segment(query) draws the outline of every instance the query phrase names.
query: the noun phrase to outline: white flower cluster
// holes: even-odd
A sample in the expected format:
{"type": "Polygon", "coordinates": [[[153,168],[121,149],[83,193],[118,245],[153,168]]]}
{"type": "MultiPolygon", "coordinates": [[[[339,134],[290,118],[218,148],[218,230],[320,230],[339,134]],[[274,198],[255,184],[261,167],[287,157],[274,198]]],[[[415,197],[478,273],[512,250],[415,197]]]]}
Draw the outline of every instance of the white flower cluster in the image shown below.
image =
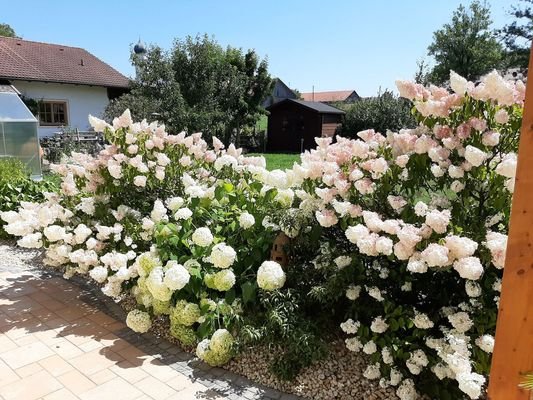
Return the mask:
{"type": "Polygon", "coordinates": [[[284,286],[286,278],[285,273],[281,267],[277,262],[273,261],[266,261],[262,263],[257,272],[257,283],[260,288],[268,291],[280,289],[284,286]]]}
{"type": "Polygon", "coordinates": [[[126,321],[127,326],[134,331],[140,333],[145,333],[150,329],[152,324],[150,316],[148,313],[137,309],[133,309],[135,310],[130,311],[127,316],[126,321]]]}

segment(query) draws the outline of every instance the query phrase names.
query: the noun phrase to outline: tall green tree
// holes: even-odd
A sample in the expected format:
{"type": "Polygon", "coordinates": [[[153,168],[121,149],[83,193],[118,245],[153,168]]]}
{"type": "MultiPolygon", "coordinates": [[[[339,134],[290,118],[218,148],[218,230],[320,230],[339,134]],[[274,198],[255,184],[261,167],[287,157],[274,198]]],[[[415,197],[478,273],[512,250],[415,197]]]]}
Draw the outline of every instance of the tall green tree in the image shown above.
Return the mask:
{"type": "Polygon", "coordinates": [[[506,67],[518,67],[524,69],[528,67],[530,48],[533,37],[533,0],[521,0],[520,6],[510,6],[509,14],[516,19],[499,31],[505,43],[507,52],[506,57],[506,67]]]}
{"type": "Polygon", "coordinates": [[[157,113],[157,119],[165,123],[173,131],[186,130],[190,132],[202,131],[206,134],[219,136],[227,143],[238,140],[242,128],[253,126],[265,111],[261,104],[271,89],[272,80],[269,74],[267,61],[259,58],[253,49],[247,51],[229,46],[225,49],[213,39],[206,35],[175,40],[171,51],[167,53],[158,47],[150,47],[143,57],[133,56],[133,62],[136,68],[137,74],[129,93],[112,102],[106,111],[106,115],[110,118],[129,107],[135,117],[149,119],[152,114],[157,113]]]}
{"type": "Polygon", "coordinates": [[[428,48],[428,54],[434,57],[436,63],[430,75],[430,79],[433,83],[441,84],[448,80],[451,69],[469,80],[474,80],[496,68],[501,66],[503,55],[503,47],[498,41],[496,32],[491,29],[492,20],[489,7],[484,3],[475,0],[466,8],[462,5],[453,13],[452,20],[434,33],[433,41],[428,48]]]}
{"type": "Polygon", "coordinates": [[[13,28],[8,24],[4,23],[0,23],[0,36],[7,37],[16,37],[16,34],[13,28]]]}

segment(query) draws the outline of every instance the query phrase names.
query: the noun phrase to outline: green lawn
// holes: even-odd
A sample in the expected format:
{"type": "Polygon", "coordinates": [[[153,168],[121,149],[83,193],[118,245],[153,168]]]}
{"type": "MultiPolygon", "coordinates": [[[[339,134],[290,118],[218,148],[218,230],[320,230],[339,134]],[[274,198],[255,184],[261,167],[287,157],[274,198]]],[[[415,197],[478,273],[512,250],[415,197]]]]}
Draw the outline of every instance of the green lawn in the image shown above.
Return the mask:
{"type": "Polygon", "coordinates": [[[266,161],[266,166],[268,170],[280,169],[283,170],[292,168],[294,162],[299,162],[300,158],[300,154],[282,154],[278,153],[268,154],[255,153],[247,155],[254,156],[261,156],[265,157],[266,161]]]}

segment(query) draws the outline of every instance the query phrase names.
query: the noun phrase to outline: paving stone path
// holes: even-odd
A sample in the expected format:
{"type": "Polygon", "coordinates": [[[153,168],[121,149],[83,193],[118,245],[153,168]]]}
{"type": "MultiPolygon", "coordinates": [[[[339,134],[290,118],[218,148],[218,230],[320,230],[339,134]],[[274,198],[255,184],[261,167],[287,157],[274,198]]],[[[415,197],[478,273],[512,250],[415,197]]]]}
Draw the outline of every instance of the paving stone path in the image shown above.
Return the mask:
{"type": "Polygon", "coordinates": [[[2,256],[10,250],[8,245],[0,243],[0,400],[68,400],[72,399],[117,400],[152,399],[158,400],[221,399],[239,400],[268,399],[292,400],[298,397],[264,387],[223,369],[210,367],[172,344],[149,334],[140,335],[126,328],[124,311],[98,290],[81,280],[67,281],[57,274],[30,267],[32,261],[12,262],[2,256]]]}

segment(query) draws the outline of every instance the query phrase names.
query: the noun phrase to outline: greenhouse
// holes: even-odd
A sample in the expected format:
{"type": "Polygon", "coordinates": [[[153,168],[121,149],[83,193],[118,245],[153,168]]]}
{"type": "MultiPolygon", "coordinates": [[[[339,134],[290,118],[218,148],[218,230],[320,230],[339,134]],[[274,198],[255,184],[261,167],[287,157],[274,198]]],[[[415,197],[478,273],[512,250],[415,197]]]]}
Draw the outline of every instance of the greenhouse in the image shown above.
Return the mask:
{"type": "Polygon", "coordinates": [[[11,86],[3,86],[0,90],[0,157],[13,157],[22,161],[28,168],[34,178],[41,178],[40,150],[37,129],[37,120],[11,86]]]}

